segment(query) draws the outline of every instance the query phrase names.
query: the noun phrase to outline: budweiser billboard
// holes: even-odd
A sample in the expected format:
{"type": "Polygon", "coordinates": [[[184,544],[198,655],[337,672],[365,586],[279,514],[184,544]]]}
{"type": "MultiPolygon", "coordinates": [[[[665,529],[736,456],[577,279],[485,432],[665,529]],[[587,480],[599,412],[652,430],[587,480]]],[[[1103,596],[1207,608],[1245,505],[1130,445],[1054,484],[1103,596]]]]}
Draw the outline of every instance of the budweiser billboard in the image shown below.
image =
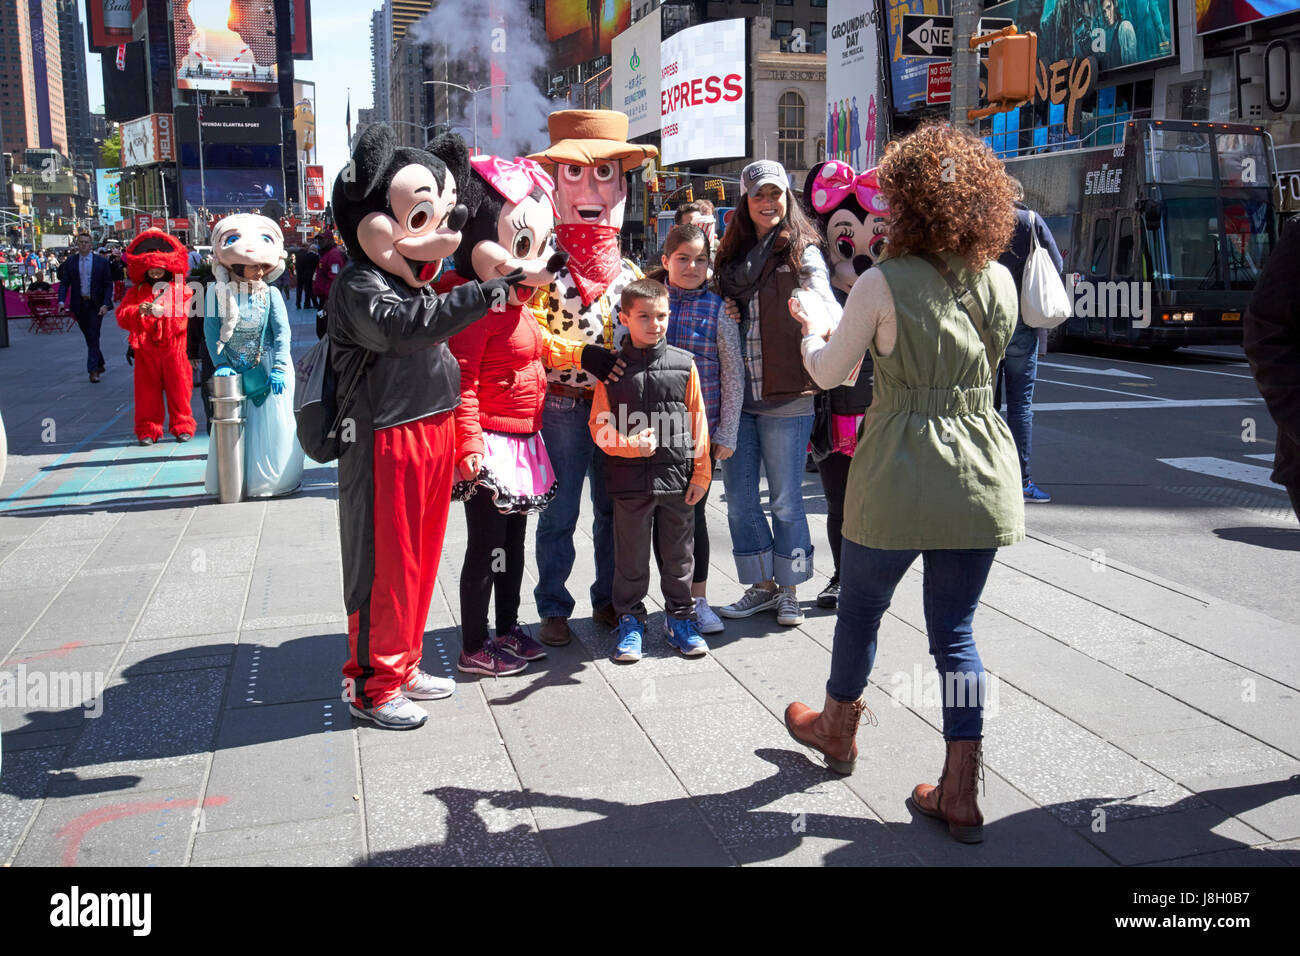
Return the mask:
{"type": "Polygon", "coordinates": [[[124,123],[121,128],[121,164],[123,168],[162,162],[174,162],[176,158],[173,118],[171,114],[155,113],[124,123]]]}
{"type": "Polygon", "coordinates": [[[145,0],[86,0],[88,44],[90,50],[102,50],[130,42],[133,35],[133,21],[143,10],[145,0]]]}
{"type": "Polygon", "coordinates": [[[305,198],[305,207],[308,212],[323,212],[326,204],[324,168],[320,165],[306,165],[304,172],[305,198]]]}

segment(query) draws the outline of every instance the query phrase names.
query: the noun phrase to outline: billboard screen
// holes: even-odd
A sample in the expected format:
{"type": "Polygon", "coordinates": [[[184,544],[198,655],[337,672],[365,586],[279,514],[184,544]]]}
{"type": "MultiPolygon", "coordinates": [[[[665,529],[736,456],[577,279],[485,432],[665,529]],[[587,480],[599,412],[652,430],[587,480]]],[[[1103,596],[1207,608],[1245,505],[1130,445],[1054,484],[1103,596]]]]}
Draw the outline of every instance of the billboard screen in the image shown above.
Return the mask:
{"type": "Polygon", "coordinates": [[[264,0],[220,0],[200,3],[190,0],[190,3],[173,3],[176,68],[176,88],[184,90],[267,92],[277,92],[278,79],[275,8],[264,0]]]}
{"type": "Polygon", "coordinates": [[[1207,0],[1197,0],[1196,28],[1198,33],[1205,33],[1283,14],[1300,11],[1300,0],[1207,0]]]}
{"type": "Polygon", "coordinates": [[[581,63],[611,52],[612,38],[629,27],[631,18],[631,0],[546,0],[545,9],[547,39],[552,45],[552,65],[562,69],[577,63],[581,63]]]}
{"type": "Polygon", "coordinates": [[[317,165],[307,165],[304,170],[305,207],[308,212],[324,212],[326,204],[325,194],[326,196],[324,167],[317,165]]]}
{"type": "Polygon", "coordinates": [[[96,168],[97,204],[102,218],[111,224],[120,221],[122,217],[120,205],[120,184],[121,170],[96,168]]]}
{"type": "Polygon", "coordinates": [[[877,8],[874,0],[829,0],[828,21],[826,92],[827,96],[826,135],[826,157],[849,163],[855,170],[863,171],[875,165],[878,135],[884,128],[879,82],[879,61],[880,57],[877,8]]]}
{"type": "Polygon", "coordinates": [[[904,14],[949,14],[948,0],[884,0],[887,11],[893,97],[894,108],[900,112],[925,106],[928,80],[928,65],[939,61],[929,58],[902,55],[903,18],[904,14]]]}
{"type": "Polygon", "coordinates": [[[149,112],[149,86],[145,60],[145,45],[143,40],[125,44],[122,69],[118,70],[116,54],[101,55],[102,88],[104,93],[105,119],[116,122],[124,122],[149,112]]]}
{"type": "Polygon", "coordinates": [[[1011,18],[1022,33],[1031,31],[1037,33],[1040,71],[1062,61],[1068,62],[1095,57],[1098,69],[1104,71],[1171,56],[1175,52],[1172,27],[1172,0],[1059,0],[1044,2],[1037,0],[1010,0],[985,9],[985,16],[1011,18]]]}
{"type": "Polygon", "coordinates": [[[291,34],[290,49],[294,59],[312,59],[311,12],[311,0],[288,0],[290,7],[290,18],[291,34]]]}
{"type": "Polygon", "coordinates": [[[149,114],[121,125],[121,164],[123,168],[162,162],[174,162],[176,157],[172,114],[149,114]]]}
{"type": "Polygon", "coordinates": [[[132,22],[144,9],[144,0],[85,0],[87,19],[87,34],[89,50],[96,51],[118,46],[132,40],[132,22]]]}
{"type": "Polygon", "coordinates": [[[185,201],[196,208],[206,205],[210,213],[225,214],[235,211],[257,212],[270,199],[285,200],[281,169],[238,169],[206,168],[201,177],[199,169],[182,169],[182,187],[185,201]]]}
{"type": "Polygon", "coordinates": [[[294,99],[293,128],[295,135],[297,150],[309,164],[316,160],[315,82],[294,79],[294,99]]]}
{"type": "Polygon", "coordinates": [[[657,8],[626,31],[615,37],[612,44],[613,108],[624,112],[629,118],[629,138],[657,131],[660,127],[660,78],[661,9],[657,8]]]}
{"type": "Polygon", "coordinates": [[[661,71],[661,164],[666,166],[706,159],[744,157],[748,151],[746,116],[746,22],[741,18],[703,24],[680,31],[662,42],[660,51],[661,71]]]}
{"type": "MultiPolygon", "coordinates": [[[[216,143],[223,143],[247,145],[264,144],[280,145],[281,138],[280,110],[272,107],[204,106],[203,111],[202,139],[205,146],[216,143]]],[[[184,143],[197,143],[196,108],[192,106],[182,106],[175,110],[176,122],[180,140],[184,143]]]]}

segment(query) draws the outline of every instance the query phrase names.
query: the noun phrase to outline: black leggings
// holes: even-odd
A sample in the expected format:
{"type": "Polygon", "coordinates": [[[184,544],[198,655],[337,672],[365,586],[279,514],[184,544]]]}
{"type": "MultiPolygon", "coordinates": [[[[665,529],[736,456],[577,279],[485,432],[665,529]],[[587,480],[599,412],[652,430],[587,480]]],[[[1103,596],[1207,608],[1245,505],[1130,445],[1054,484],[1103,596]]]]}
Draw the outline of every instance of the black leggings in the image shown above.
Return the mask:
{"type": "Polygon", "coordinates": [[[464,653],[471,655],[481,649],[487,638],[488,605],[495,587],[496,630],[499,634],[507,632],[516,624],[524,566],[524,549],[527,526],[527,514],[503,514],[495,507],[490,491],[480,488],[465,504],[468,539],[459,586],[464,653]]]}
{"type": "Polygon", "coordinates": [[[839,453],[832,453],[817,463],[824,491],[827,509],[827,532],[834,565],[835,577],[839,576],[840,564],[844,505],[849,471],[852,461],[852,457],[839,453]]]}
{"type": "MultiPolygon", "coordinates": [[[[710,545],[707,527],[706,510],[708,499],[708,491],[703,498],[694,507],[694,567],[692,581],[696,584],[707,582],[710,556],[710,545]]],[[[658,540],[657,517],[652,524],[652,547],[657,567],[662,572],[663,563],[660,553],[658,540]]],[[[717,475],[717,463],[714,463],[714,474],[717,475]]]]}

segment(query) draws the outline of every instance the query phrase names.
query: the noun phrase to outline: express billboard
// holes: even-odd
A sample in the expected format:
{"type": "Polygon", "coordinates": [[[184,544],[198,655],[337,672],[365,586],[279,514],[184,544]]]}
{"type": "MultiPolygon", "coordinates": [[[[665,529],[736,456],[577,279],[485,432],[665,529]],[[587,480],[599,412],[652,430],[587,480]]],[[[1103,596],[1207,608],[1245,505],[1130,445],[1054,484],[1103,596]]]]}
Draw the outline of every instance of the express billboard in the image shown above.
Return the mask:
{"type": "Polygon", "coordinates": [[[545,9],[547,39],[552,45],[551,65],[562,69],[575,64],[588,61],[611,52],[613,37],[629,28],[631,17],[631,0],[546,0],[545,9]]]}
{"type": "Polygon", "coordinates": [[[660,51],[661,69],[661,153],[663,166],[709,159],[741,157],[748,153],[746,114],[746,22],[743,18],[706,23],[680,31],[662,42],[660,51]]]}
{"type": "Polygon", "coordinates": [[[220,92],[276,92],[278,80],[275,7],[264,0],[191,0],[187,3],[172,3],[176,62],[176,85],[178,89],[220,92]]]}
{"type": "Polygon", "coordinates": [[[1207,0],[1200,0],[1197,4],[1196,28],[1198,33],[1205,33],[1293,12],[1300,11],[1300,0],[1207,0]]]}

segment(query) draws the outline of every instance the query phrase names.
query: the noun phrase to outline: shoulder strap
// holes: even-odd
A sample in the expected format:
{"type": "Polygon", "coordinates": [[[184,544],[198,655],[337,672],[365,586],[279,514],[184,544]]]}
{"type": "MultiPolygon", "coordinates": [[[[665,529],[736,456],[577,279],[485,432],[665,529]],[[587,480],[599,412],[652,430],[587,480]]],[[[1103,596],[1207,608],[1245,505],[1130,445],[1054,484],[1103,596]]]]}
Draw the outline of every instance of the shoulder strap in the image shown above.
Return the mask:
{"type": "Polygon", "coordinates": [[[992,360],[989,344],[985,329],[986,324],[984,310],[973,292],[961,283],[957,276],[943,259],[934,253],[926,251],[918,253],[918,257],[925,261],[936,270],[950,287],[959,306],[965,313],[977,332],[984,346],[986,359],[991,374],[995,375],[995,366],[992,360]]]}
{"type": "Polygon", "coordinates": [[[1041,245],[1037,237],[1037,227],[1039,222],[1039,218],[1036,212],[1031,211],[1031,243],[1029,255],[1032,255],[1041,245]]]}

